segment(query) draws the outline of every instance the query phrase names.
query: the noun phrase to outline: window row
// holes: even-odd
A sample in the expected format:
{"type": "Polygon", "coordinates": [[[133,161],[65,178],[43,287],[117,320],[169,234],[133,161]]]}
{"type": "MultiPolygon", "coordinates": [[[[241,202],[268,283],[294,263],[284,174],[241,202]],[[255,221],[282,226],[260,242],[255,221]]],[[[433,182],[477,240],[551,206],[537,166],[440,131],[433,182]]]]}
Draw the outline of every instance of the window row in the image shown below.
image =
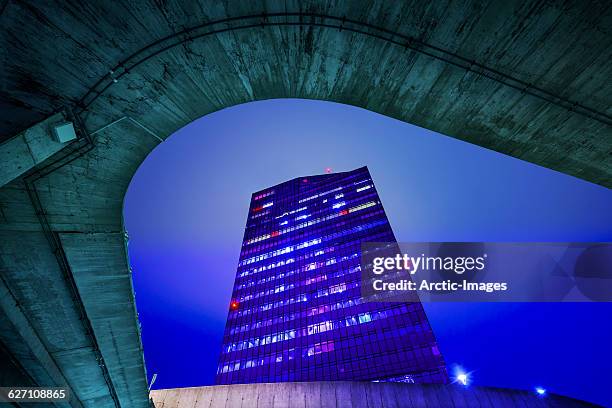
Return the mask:
{"type": "Polygon", "coordinates": [[[245,340],[224,345],[223,352],[228,353],[245,349],[272,344],[300,337],[308,336],[344,327],[348,327],[371,322],[373,321],[387,318],[388,312],[384,310],[373,312],[367,312],[349,316],[343,319],[335,320],[329,320],[308,325],[308,326],[296,329],[291,329],[281,332],[274,333],[259,337],[255,337],[245,340]]]}
{"type": "Polygon", "coordinates": [[[359,225],[321,237],[316,238],[305,241],[298,244],[292,245],[286,247],[245,259],[239,262],[239,267],[247,265],[267,259],[290,253],[308,247],[319,244],[325,241],[331,241],[341,237],[345,236],[381,225],[388,223],[386,219],[376,221],[359,225]]]}
{"type": "Polygon", "coordinates": [[[349,308],[363,303],[359,297],[354,299],[347,299],[330,304],[309,308],[301,312],[282,314],[279,316],[242,325],[230,329],[229,334],[232,335],[246,332],[257,329],[291,321],[303,317],[309,317],[325,313],[331,311],[340,310],[344,308],[349,308]]]}
{"type": "MultiPolygon", "coordinates": [[[[282,235],[327,221],[331,220],[348,213],[353,213],[379,204],[375,201],[370,201],[350,208],[344,213],[343,211],[330,214],[326,216],[315,219],[286,228],[281,229],[276,231],[246,240],[242,245],[245,246],[282,235]]],[[[344,201],[332,205],[334,209],[344,206],[346,203],[344,201]]],[[[303,215],[296,218],[298,220],[308,218],[308,215],[303,215]]]]}
{"type": "MultiPolygon", "coordinates": [[[[225,373],[235,371],[240,369],[244,369],[268,365],[272,363],[280,363],[284,361],[294,360],[296,352],[295,348],[293,348],[275,353],[267,354],[254,359],[250,359],[242,361],[238,360],[233,361],[218,367],[217,374],[225,373]]],[[[334,344],[333,340],[317,343],[309,347],[303,349],[301,354],[302,358],[307,358],[316,355],[329,352],[334,351],[334,344]]]]}
{"type": "MultiPolygon", "coordinates": [[[[293,244],[307,236],[313,236],[322,235],[331,231],[336,231],[341,229],[348,224],[352,226],[362,224],[373,218],[387,219],[381,205],[370,210],[347,216],[349,210],[342,210],[338,212],[339,217],[334,218],[312,227],[288,234],[279,236],[277,231],[274,231],[270,234],[276,238],[273,240],[265,240],[246,246],[242,246],[240,254],[240,261],[254,254],[259,254],[277,249],[281,246],[293,244]]],[[[269,233],[269,228],[261,228],[262,232],[269,233]]]]}
{"type": "MultiPolygon", "coordinates": [[[[322,273],[297,282],[284,283],[269,289],[256,292],[252,292],[247,295],[242,295],[238,296],[238,294],[244,287],[235,289],[233,298],[237,298],[240,302],[247,302],[254,299],[264,298],[271,295],[302,287],[305,288],[313,284],[337,277],[339,277],[361,271],[360,264],[345,270],[341,269],[333,273],[322,273]]],[[[318,268],[322,268],[326,266],[337,264],[336,258],[331,258],[323,262],[318,262],[309,264],[299,269],[279,274],[279,276],[267,281],[269,282],[277,279],[281,280],[292,275],[314,270],[318,268]]],[[[359,259],[359,254],[354,253],[340,258],[340,262],[346,262],[359,259]]]]}

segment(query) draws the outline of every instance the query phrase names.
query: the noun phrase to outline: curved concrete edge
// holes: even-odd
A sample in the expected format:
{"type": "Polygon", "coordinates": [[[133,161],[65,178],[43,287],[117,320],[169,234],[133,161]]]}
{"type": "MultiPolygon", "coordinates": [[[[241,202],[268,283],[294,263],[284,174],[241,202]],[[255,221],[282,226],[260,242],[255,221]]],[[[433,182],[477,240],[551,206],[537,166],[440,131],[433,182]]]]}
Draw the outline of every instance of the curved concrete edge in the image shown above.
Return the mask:
{"type": "Polygon", "coordinates": [[[386,408],[412,407],[416,408],[449,407],[457,408],[464,407],[597,407],[597,405],[554,394],[539,396],[530,391],[497,388],[453,385],[356,382],[337,381],[339,382],[296,382],[223,385],[155,390],[150,393],[156,408],[223,408],[246,407],[271,408],[292,407],[305,408],[309,407],[386,408]]]}

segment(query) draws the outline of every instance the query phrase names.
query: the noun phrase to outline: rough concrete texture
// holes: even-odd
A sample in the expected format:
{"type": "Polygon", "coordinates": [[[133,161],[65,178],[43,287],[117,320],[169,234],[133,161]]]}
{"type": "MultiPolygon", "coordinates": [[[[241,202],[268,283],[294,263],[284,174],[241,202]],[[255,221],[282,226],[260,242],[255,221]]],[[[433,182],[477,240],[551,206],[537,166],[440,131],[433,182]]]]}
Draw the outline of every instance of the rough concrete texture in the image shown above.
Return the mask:
{"type": "Polygon", "coordinates": [[[612,186],[612,81],[612,9],[605,2],[475,1],[265,1],[231,2],[126,0],[110,1],[0,1],[0,46],[3,50],[0,130],[1,152],[14,152],[15,134],[37,131],[36,124],[68,105],[94,139],[92,144],[81,138],[47,159],[22,152],[2,157],[0,199],[0,274],[6,296],[0,306],[0,345],[35,385],[69,385],[75,396],[72,407],[143,407],[148,405],[146,380],[126,250],[123,242],[122,205],[125,191],[137,167],[160,141],[194,119],[229,106],[261,99],[291,97],[334,101],[358,106],[607,186],[612,186]]]}
{"type": "Polygon", "coordinates": [[[606,2],[476,1],[341,1],[157,2],[144,0],[107,2],[8,2],[2,14],[2,46],[10,55],[3,67],[4,90],[0,102],[3,113],[0,134],[7,138],[66,104],[81,105],[90,131],[127,113],[165,137],[189,122],[224,107],[260,99],[291,97],[331,100],[365,108],[607,186],[612,186],[612,63],[612,10],[606,2]],[[303,13],[280,16],[273,13],[303,13]]]}
{"type": "Polygon", "coordinates": [[[354,382],[304,382],[300,383],[266,383],[155,390],[150,393],[156,408],[251,408],[308,408],[312,407],[349,408],[392,408],[409,407],[413,408],[446,407],[460,408],[465,407],[497,408],[510,407],[594,407],[588,403],[550,394],[543,398],[529,392],[485,387],[464,387],[456,385],[426,385],[387,383],[354,382]]]}
{"type": "Polygon", "coordinates": [[[98,407],[148,407],[147,388],[142,351],[122,222],[123,196],[136,167],[159,141],[127,120],[96,134],[96,148],[87,155],[76,158],[60,168],[32,183],[36,188],[50,228],[68,265],[68,271],[61,268],[38,218],[23,180],[17,179],[0,189],[0,272],[15,300],[3,302],[0,315],[12,317],[17,303],[24,319],[10,319],[11,326],[0,321],[0,340],[17,359],[38,385],[69,385],[76,397],[73,406],[98,407]],[[84,307],[119,403],[115,404],[101,368],[84,318],[79,312],[66,271],[72,276],[84,307]]]}
{"type": "Polygon", "coordinates": [[[67,121],[62,113],[58,113],[37,124],[0,144],[0,187],[25,173],[35,166],[43,162],[54,154],[66,147],[68,143],[61,143],[55,140],[53,136],[53,126],[67,121]]]}

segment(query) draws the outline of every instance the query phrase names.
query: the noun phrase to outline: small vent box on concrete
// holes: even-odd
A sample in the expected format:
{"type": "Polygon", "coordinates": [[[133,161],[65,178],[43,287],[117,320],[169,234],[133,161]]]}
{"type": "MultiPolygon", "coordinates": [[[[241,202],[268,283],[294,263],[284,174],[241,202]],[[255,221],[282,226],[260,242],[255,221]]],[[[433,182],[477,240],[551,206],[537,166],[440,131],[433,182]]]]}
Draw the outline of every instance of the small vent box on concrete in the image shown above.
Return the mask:
{"type": "Polygon", "coordinates": [[[73,123],[69,122],[65,122],[57,125],[54,128],[54,134],[57,141],[61,143],[65,143],[73,140],[77,138],[73,123]]]}

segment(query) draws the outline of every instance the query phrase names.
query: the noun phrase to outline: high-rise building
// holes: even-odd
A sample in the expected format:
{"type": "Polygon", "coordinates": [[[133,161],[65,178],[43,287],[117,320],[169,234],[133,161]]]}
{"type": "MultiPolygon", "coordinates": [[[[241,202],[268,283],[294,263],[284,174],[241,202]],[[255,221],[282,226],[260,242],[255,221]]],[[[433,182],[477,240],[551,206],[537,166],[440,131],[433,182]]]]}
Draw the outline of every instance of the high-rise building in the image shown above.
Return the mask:
{"type": "Polygon", "coordinates": [[[448,379],[444,363],[421,303],[369,303],[360,298],[360,254],[362,242],[395,242],[395,238],[368,170],[364,167],[353,171],[298,178],[253,194],[226,325],[216,379],[217,384],[296,381],[359,380],[446,383],[448,379]]]}

